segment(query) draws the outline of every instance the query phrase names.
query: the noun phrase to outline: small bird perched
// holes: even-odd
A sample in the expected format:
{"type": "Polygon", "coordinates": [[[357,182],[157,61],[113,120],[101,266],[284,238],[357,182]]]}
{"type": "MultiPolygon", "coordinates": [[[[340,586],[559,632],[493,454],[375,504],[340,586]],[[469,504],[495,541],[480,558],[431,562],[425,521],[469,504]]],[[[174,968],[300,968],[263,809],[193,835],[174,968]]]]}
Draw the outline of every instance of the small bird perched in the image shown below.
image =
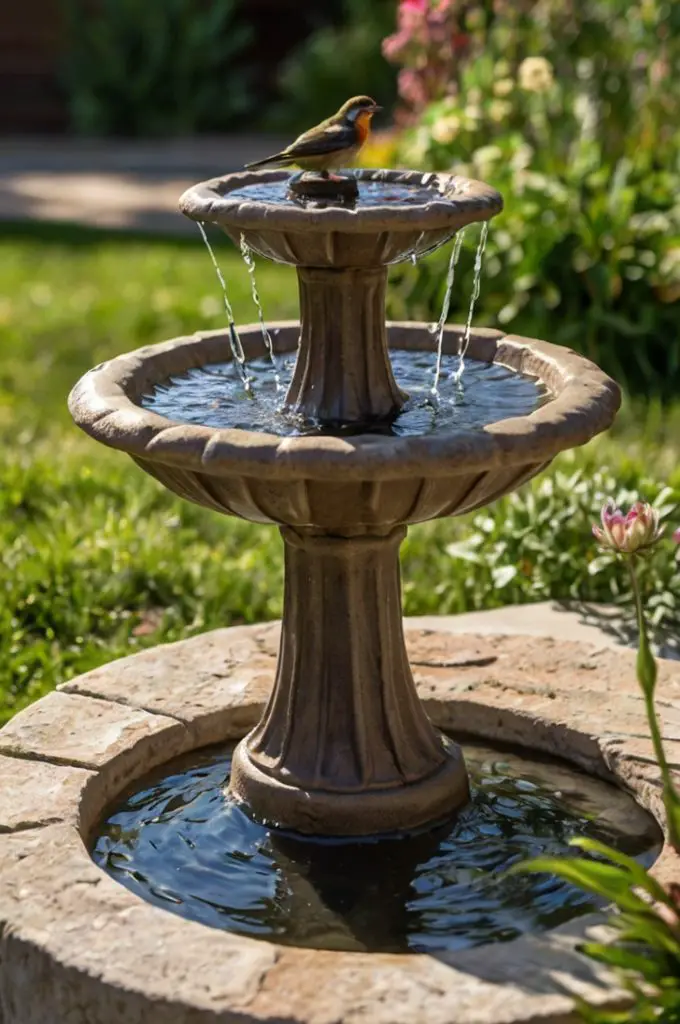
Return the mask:
{"type": "Polygon", "coordinates": [[[368,138],[373,115],[383,109],[369,96],[357,96],[348,100],[337,113],[301,135],[290,145],[279,153],[245,166],[250,169],[277,164],[284,166],[295,164],[305,171],[320,171],[323,177],[327,177],[330,169],[345,166],[353,161],[368,138]]]}

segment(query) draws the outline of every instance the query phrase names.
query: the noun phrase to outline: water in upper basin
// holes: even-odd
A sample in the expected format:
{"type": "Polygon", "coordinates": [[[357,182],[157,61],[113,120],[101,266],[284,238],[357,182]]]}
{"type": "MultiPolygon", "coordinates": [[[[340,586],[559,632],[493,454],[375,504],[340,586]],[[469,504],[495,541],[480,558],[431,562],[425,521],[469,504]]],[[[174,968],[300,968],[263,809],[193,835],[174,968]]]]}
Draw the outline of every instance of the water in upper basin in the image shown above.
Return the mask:
{"type": "MultiPolygon", "coordinates": [[[[327,433],[341,434],[374,432],[399,437],[479,431],[487,425],[509,417],[528,415],[550,399],[550,394],[544,383],[499,364],[466,359],[463,384],[453,379],[460,362],[456,355],[443,355],[437,395],[432,394],[435,368],[431,352],[399,349],[389,352],[396,381],[410,397],[407,405],[391,423],[370,427],[340,427],[329,430],[281,411],[283,392],[277,388],[270,361],[264,357],[247,362],[253,391],[246,393],[240,375],[232,362],[209,364],[168,380],[140,399],[142,406],[174,421],[220,428],[235,428],[287,436],[327,433]]],[[[281,384],[287,389],[294,368],[295,353],[278,357],[278,371],[281,384]]]]}
{"type": "Polygon", "coordinates": [[[505,876],[504,871],[518,861],[538,855],[574,856],[568,840],[578,835],[597,838],[651,865],[662,840],[656,824],[624,792],[562,764],[468,745],[464,747],[472,788],[471,802],[450,823],[407,837],[358,842],[305,838],[275,831],[253,820],[225,794],[230,772],[231,748],[197,751],[138,781],[99,827],[93,848],[93,859],[117,881],[153,904],[209,926],[286,944],[327,949],[376,952],[458,950],[551,928],[598,907],[593,897],[550,875],[505,876]]]}
{"type": "Polygon", "coordinates": [[[289,188],[289,179],[280,181],[268,182],[259,182],[225,192],[224,199],[269,203],[285,207],[311,207],[340,206],[355,209],[368,209],[383,205],[408,207],[423,206],[434,201],[446,198],[439,190],[433,187],[392,183],[378,180],[370,181],[360,180],[358,184],[359,190],[358,198],[351,200],[328,197],[302,197],[291,194],[289,188]]]}

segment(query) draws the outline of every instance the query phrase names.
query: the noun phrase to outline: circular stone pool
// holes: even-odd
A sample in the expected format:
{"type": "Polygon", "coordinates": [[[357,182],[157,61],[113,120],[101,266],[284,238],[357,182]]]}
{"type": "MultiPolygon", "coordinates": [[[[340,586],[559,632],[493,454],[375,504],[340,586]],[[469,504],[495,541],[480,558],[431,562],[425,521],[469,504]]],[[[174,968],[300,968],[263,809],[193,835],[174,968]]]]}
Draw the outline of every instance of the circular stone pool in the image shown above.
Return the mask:
{"type": "Polygon", "coordinates": [[[576,836],[597,837],[651,865],[661,845],[661,833],[651,817],[619,789],[555,761],[466,744],[465,753],[472,786],[472,802],[450,822],[415,835],[358,842],[308,839],[274,830],[252,819],[224,793],[230,772],[231,747],[209,748],[179,759],[139,781],[106,816],[94,838],[93,859],[114,878],[151,903],[209,926],[280,943],[321,949],[374,952],[435,952],[511,940],[525,933],[545,930],[599,907],[594,900],[568,884],[547,875],[507,876],[508,867],[536,854],[569,856],[569,840],[576,836]]]}

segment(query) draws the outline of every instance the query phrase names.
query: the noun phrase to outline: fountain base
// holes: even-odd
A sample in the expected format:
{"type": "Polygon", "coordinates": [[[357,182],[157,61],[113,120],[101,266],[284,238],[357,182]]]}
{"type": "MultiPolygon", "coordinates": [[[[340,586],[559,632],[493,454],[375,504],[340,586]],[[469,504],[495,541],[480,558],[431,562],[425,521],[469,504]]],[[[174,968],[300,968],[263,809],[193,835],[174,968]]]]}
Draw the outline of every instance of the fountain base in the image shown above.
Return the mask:
{"type": "Polygon", "coordinates": [[[230,792],[258,818],[292,831],[329,836],[358,836],[409,830],[446,818],[469,799],[466,769],[460,750],[431,725],[417,694],[404,641],[402,622],[399,548],[407,530],[401,526],[380,534],[345,538],[313,530],[282,528],[285,551],[284,609],[275,686],[260,722],[235,751],[230,792]]]}
{"type": "Polygon", "coordinates": [[[307,834],[316,834],[322,826],[324,834],[344,836],[363,836],[370,832],[381,833],[407,832],[447,819],[469,800],[469,781],[462,753],[457,744],[447,741],[447,758],[431,775],[414,783],[388,788],[343,793],[300,788],[268,775],[255,763],[244,740],[235,750],[229,792],[261,820],[273,826],[284,820],[287,829],[307,834]]]}

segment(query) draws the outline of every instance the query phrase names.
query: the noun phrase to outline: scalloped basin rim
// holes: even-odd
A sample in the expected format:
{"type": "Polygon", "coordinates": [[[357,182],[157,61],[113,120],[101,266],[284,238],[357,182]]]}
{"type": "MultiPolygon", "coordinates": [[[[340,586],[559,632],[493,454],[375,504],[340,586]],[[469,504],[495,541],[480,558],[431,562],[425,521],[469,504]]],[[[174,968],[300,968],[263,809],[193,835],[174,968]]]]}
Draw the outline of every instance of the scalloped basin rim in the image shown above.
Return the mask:
{"type": "Polygon", "coordinates": [[[247,171],[215,178],[192,186],[180,196],[179,207],[182,213],[192,220],[245,229],[300,230],[315,232],[342,231],[356,233],[373,233],[377,230],[406,231],[448,228],[455,230],[472,222],[489,219],[503,210],[503,199],[499,192],[485,183],[446,173],[429,174],[413,171],[389,171],[365,169],[355,172],[357,180],[421,186],[437,183],[442,191],[433,193],[432,201],[419,207],[387,203],[368,208],[282,206],[275,203],[229,198],[229,192],[251,185],[283,181],[290,177],[290,172],[283,170],[247,171]],[[457,191],[464,184],[465,191],[457,191]]]}
{"type": "MultiPolygon", "coordinates": [[[[546,342],[478,329],[471,334],[469,357],[486,361],[496,361],[515,370],[537,376],[545,382],[555,397],[530,415],[498,421],[475,433],[417,437],[355,436],[290,437],[177,423],[147,410],[135,403],[153,386],[194,367],[225,360],[229,339],[224,331],[203,332],[139,349],[99,365],[82,377],[69,396],[69,408],[76,423],[97,441],[142,459],[214,475],[253,475],[262,479],[321,479],[370,480],[412,478],[414,474],[437,478],[454,476],[473,468],[482,471],[511,464],[546,463],[563,450],[582,445],[612,424],[621,401],[619,386],[590,361],[568,349],[546,342]]],[[[418,349],[433,345],[426,324],[392,323],[387,325],[390,347],[418,349]]],[[[299,332],[298,322],[269,324],[278,352],[295,349],[299,332]]],[[[239,329],[248,358],[262,354],[261,327],[256,323],[239,329]]],[[[445,351],[455,352],[464,327],[448,326],[445,332],[445,351]]]]}

